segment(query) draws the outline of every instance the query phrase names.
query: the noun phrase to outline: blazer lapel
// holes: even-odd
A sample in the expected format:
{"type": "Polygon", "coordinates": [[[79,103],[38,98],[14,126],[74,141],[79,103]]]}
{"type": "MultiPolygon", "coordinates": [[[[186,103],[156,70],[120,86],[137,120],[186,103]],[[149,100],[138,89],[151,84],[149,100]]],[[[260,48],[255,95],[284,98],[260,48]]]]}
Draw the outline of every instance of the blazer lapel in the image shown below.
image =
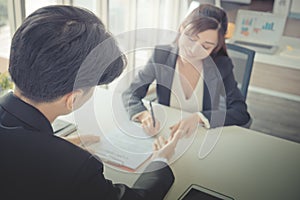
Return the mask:
{"type": "Polygon", "coordinates": [[[174,74],[175,70],[176,62],[178,56],[177,51],[178,53],[178,49],[173,47],[174,48],[169,49],[168,56],[165,63],[161,63],[159,67],[161,69],[158,72],[157,77],[159,77],[157,80],[157,94],[159,99],[158,100],[161,104],[169,106],[170,104],[170,97],[174,74]]]}
{"type": "Polygon", "coordinates": [[[215,64],[211,58],[209,57],[205,59],[203,64],[204,80],[205,85],[204,90],[204,94],[203,101],[204,99],[203,106],[203,110],[217,110],[218,106],[217,90],[218,86],[219,79],[222,80],[221,76],[218,72],[218,70],[215,64]]]}
{"type": "MultiPolygon", "coordinates": [[[[172,48],[164,50],[169,53],[165,63],[157,63],[159,66],[157,72],[157,90],[158,102],[164,105],[170,106],[170,97],[174,74],[175,70],[176,62],[178,55],[178,47],[170,47],[172,48]]],[[[219,97],[217,95],[218,87],[218,83],[222,78],[216,65],[210,56],[204,60],[203,66],[204,78],[204,86],[203,107],[202,111],[209,110],[218,110],[218,101],[219,97]]],[[[162,55],[157,56],[166,56],[166,54],[162,55]]],[[[156,60],[161,60],[157,58],[156,60]]]]}

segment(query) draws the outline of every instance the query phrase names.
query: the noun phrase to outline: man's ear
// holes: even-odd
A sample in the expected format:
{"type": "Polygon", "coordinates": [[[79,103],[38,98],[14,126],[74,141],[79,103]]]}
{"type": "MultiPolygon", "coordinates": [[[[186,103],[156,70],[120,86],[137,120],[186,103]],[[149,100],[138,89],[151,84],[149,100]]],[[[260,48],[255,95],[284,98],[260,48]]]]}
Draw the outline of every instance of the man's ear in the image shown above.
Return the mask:
{"type": "Polygon", "coordinates": [[[80,89],[76,90],[75,90],[71,92],[66,95],[65,100],[67,110],[72,111],[73,111],[74,106],[75,107],[77,106],[75,106],[77,102],[83,94],[83,91],[80,89]]]}
{"type": "Polygon", "coordinates": [[[179,29],[180,34],[183,33],[184,29],[185,28],[181,25],[179,29]]]}

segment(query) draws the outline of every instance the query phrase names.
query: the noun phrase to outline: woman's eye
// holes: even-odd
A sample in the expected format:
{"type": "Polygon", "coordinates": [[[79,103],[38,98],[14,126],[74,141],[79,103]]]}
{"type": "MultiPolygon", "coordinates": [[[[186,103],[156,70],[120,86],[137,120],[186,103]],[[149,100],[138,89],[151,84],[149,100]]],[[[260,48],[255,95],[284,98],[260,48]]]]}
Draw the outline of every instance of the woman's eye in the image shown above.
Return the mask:
{"type": "Polygon", "coordinates": [[[204,45],[201,46],[206,50],[207,50],[211,47],[208,47],[204,45]]]}
{"type": "Polygon", "coordinates": [[[193,42],[197,41],[197,38],[192,37],[188,37],[190,41],[194,41],[193,42]]]}

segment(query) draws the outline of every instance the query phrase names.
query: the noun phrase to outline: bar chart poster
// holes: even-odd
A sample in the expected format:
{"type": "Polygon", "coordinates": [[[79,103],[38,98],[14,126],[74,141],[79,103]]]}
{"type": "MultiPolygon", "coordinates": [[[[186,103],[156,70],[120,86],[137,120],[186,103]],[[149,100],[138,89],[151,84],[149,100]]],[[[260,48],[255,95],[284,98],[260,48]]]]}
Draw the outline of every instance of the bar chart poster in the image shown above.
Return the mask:
{"type": "Polygon", "coordinates": [[[236,25],[236,29],[237,29],[235,33],[237,34],[239,38],[242,38],[253,41],[257,40],[261,41],[262,40],[274,41],[274,39],[280,37],[284,28],[284,20],[270,13],[262,13],[260,16],[256,11],[256,15],[255,13],[248,14],[250,13],[239,13],[238,20],[236,25]]]}

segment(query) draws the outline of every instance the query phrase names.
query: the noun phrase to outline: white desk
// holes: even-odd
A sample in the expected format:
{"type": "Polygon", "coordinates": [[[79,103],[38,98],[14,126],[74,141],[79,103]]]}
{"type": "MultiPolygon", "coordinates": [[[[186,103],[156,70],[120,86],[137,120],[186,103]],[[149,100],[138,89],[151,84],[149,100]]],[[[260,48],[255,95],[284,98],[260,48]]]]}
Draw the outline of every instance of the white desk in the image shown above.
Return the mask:
{"type": "MultiPolygon", "coordinates": [[[[201,160],[197,157],[200,146],[204,139],[206,132],[205,128],[200,128],[193,143],[184,154],[171,165],[175,175],[175,182],[165,199],[175,200],[180,196],[190,184],[197,184],[237,199],[290,199],[300,199],[300,193],[299,189],[300,183],[300,144],[292,142],[239,127],[233,126],[222,129],[221,136],[217,144],[211,153],[205,158],[201,160]]],[[[105,125],[109,126],[108,122],[112,122],[111,115],[109,112],[111,104],[109,100],[110,96],[107,91],[97,90],[95,105],[96,114],[105,125]],[[98,104],[105,102],[102,106],[98,104]]],[[[104,171],[106,178],[113,180],[114,183],[125,183],[131,186],[138,176],[138,174],[123,172],[107,166],[104,171]]],[[[165,129],[167,134],[169,125],[173,124],[181,115],[179,111],[168,107],[164,107],[168,117],[165,129]]],[[[85,118],[86,122],[90,126],[93,120],[85,118]]]]}
{"type": "Polygon", "coordinates": [[[300,40],[299,38],[287,37],[283,36],[280,41],[279,46],[280,46],[278,50],[277,50],[275,54],[267,54],[256,52],[255,57],[255,62],[256,62],[277,66],[286,67],[288,68],[300,70],[300,64],[299,66],[300,58],[300,40]]]}
{"type": "MultiPolygon", "coordinates": [[[[300,58],[300,39],[298,38],[282,36],[279,43],[279,47],[275,53],[271,54],[256,52],[255,55],[254,61],[256,62],[277,66],[290,68],[299,70],[300,68],[299,64],[300,58]]],[[[229,39],[225,42],[227,42],[231,43],[230,39],[229,39]]]]}
{"type": "Polygon", "coordinates": [[[292,100],[300,101],[300,90],[298,86],[300,83],[300,64],[299,66],[300,58],[300,38],[287,37],[283,36],[280,41],[279,45],[279,49],[273,54],[267,54],[256,52],[250,81],[249,90],[265,94],[286,98],[292,100]]]}

